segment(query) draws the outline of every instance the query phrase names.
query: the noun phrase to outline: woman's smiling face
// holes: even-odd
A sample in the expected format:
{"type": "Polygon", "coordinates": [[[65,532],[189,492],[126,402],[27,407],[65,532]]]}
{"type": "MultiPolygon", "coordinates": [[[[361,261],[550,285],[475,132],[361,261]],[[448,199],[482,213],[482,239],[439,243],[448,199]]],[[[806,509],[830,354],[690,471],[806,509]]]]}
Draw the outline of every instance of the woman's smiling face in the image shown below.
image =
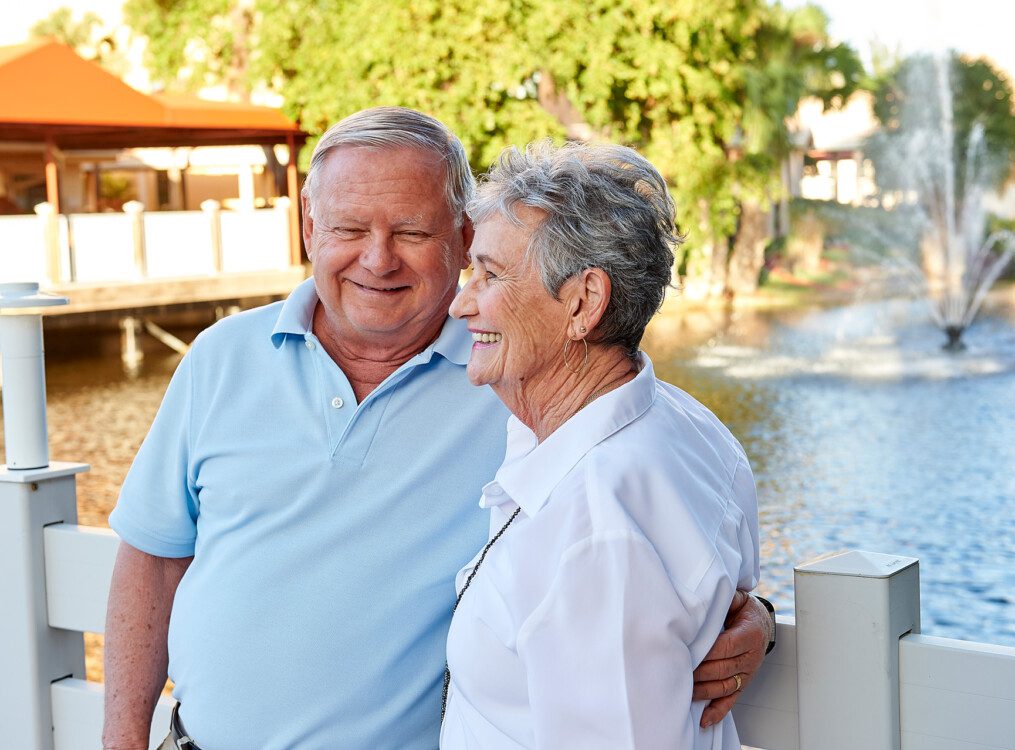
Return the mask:
{"type": "Polygon", "coordinates": [[[561,354],[566,337],[567,316],[565,306],[550,295],[543,284],[539,272],[526,253],[533,233],[546,215],[540,210],[520,205],[514,212],[524,226],[519,226],[497,213],[477,224],[471,251],[474,269],[471,279],[454,300],[450,312],[454,317],[465,319],[474,340],[468,371],[470,381],[475,385],[490,384],[501,396],[524,386],[552,387],[555,372],[559,369],[561,354]]]}

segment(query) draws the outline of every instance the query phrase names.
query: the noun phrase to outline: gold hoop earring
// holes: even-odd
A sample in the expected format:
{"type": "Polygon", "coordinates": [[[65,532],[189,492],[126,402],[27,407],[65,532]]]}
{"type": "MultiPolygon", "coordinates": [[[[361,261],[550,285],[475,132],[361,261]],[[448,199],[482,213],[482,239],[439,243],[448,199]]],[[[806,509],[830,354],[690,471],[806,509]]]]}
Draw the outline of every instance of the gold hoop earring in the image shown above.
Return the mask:
{"type": "Polygon", "coordinates": [[[563,363],[566,369],[573,374],[580,375],[588,365],[589,353],[587,341],[584,338],[580,339],[583,344],[584,348],[583,358],[579,369],[574,369],[569,361],[570,355],[570,348],[574,341],[568,337],[565,343],[563,351],[563,363]]]}

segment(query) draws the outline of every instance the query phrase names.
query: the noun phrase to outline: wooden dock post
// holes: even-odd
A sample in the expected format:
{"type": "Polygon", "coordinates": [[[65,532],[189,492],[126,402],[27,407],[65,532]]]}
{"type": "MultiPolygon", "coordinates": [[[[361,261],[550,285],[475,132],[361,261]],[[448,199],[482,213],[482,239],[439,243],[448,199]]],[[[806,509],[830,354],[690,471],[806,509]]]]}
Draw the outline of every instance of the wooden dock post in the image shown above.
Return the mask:
{"type": "Polygon", "coordinates": [[[798,566],[795,570],[795,592],[799,711],[799,748],[830,750],[901,750],[899,640],[904,634],[920,632],[919,567],[916,558],[852,551],[798,566]]]}
{"type": "Polygon", "coordinates": [[[47,137],[45,141],[44,159],[45,165],[44,170],[46,185],[47,202],[52,205],[55,213],[59,214],[61,209],[59,182],[59,168],[57,158],[57,151],[53,138],[47,137]]]}
{"type": "Polygon", "coordinates": [[[294,136],[290,133],[287,137],[288,161],[286,169],[287,196],[289,200],[289,232],[290,266],[298,266],[302,263],[300,217],[301,202],[298,183],[297,152],[294,136]]]}
{"type": "Polygon", "coordinates": [[[141,340],[142,323],[137,317],[128,316],[120,319],[121,337],[121,360],[126,372],[131,375],[137,374],[143,363],[144,355],[141,340]]]}

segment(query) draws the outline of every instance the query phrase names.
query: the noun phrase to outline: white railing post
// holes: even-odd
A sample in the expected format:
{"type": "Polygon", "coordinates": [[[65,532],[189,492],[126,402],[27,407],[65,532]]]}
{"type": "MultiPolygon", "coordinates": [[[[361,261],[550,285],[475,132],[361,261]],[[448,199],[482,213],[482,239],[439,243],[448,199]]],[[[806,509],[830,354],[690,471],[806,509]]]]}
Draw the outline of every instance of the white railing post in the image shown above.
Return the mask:
{"type": "Polygon", "coordinates": [[[34,207],[34,211],[39,218],[42,225],[43,239],[45,250],[45,264],[46,274],[49,284],[53,285],[60,284],[63,280],[60,258],[61,257],[59,215],[52,203],[46,202],[41,202],[34,207]]]}
{"type": "Polygon", "coordinates": [[[130,220],[133,245],[133,255],[136,274],[138,278],[147,278],[147,256],[145,244],[144,215],[144,204],[133,199],[123,204],[122,209],[130,220]]]}
{"type": "Polygon", "coordinates": [[[4,412],[6,463],[10,469],[37,469],[46,467],[49,462],[46,416],[44,355],[41,308],[66,304],[67,298],[41,293],[37,282],[0,284],[0,356],[2,360],[2,380],[4,396],[4,412]]]}
{"type": "Polygon", "coordinates": [[[83,635],[79,632],[49,628],[47,614],[43,531],[45,526],[62,522],[77,523],[75,473],[87,470],[87,465],[54,463],[44,470],[15,470],[0,465],[0,512],[4,520],[0,527],[0,596],[4,611],[0,619],[0,732],[5,747],[50,750],[53,746],[51,683],[68,677],[85,678],[83,635]]]}
{"type": "Polygon", "coordinates": [[[919,572],[917,558],[851,551],[798,566],[795,570],[796,634],[797,645],[800,747],[827,750],[899,750],[901,746],[899,668],[899,638],[909,632],[919,633],[919,572]]]}
{"type": "Polygon", "coordinates": [[[217,201],[210,198],[201,202],[200,207],[207,218],[210,232],[214,274],[220,274],[223,270],[223,255],[221,221],[221,204],[217,201]]]}
{"type": "Polygon", "coordinates": [[[49,628],[46,598],[43,527],[60,522],[77,522],[75,475],[88,467],[80,464],[49,463],[46,433],[44,370],[40,307],[66,303],[67,299],[38,293],[38,284],[0,284],[0,358],[3,380],[6,464],[0,467],[0,596],[3,607],[0,622],[0,740],[5,747],[53,749],[51,682],[68,677],[84,677],[84,649],[82,633],[49,628]]]}

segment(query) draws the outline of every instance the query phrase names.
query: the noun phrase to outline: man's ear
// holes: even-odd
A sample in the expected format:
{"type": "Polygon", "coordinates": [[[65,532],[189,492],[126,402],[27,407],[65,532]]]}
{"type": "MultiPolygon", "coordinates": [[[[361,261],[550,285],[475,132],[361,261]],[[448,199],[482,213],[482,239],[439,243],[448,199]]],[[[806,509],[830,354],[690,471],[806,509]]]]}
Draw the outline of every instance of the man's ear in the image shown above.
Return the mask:
{"type": "Polygon", "coordinates": [[[308,259],[313,260],[311,239],[313,232],[313,218],[311,209],[310,198],[306,193],[301,193],[302,233],[304,245],[306,249],[308,259]]]}
{"type": "Polygon", "coordinates": [[[569,311],[569,328],[577,338],[583,338],[598,325],[606,311],[611,295],[612,286],[608,275],[601,268],[589,268],[569,280],[565,286],[565,302],[569,311]],[[581,332],[584,327],[585,333],[581,332]]]}
{"type": "Polygon", "coordinates": [[[463,242],[463,246],[464,250],[461,262],[461,269],[467,269],[471,263],[471,247],[475,234],[475,229],[471,219],[464,215],[461,231],[461,235],[463,242]]]}

